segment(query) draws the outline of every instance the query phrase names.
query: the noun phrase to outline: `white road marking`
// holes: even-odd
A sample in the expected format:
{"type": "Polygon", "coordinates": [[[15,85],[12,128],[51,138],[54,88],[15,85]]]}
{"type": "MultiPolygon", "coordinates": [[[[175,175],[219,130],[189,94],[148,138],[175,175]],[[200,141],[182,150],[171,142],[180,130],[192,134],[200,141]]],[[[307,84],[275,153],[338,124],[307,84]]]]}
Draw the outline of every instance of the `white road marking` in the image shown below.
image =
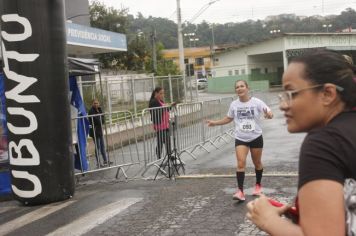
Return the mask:
{"type": "MultiPolygon", "coordinates": [[[[176,177],[176,179],[181,179],[208,178],[236,178],[236,175],[234,174],[193,174],[191,175],[181,175],[176,177]]],[[[264,172],[263,177],[297,177],[299,173],[295,172],[273,172],[271,173],[265,173],[264,172]]],[[[248,177],[255,176],[255,173],[246,173],[245,176],[248,177]]]]}
{"type": "Polygon", "coordinates": [[[0,214],[11,210],[17,208],[15,206],[11,206],[9,207],[1,207],[0,212],[0,214]]]}
{"type": "Polygon", "coordinates": [[[142,200],[142,198],[127,198],[112,203],[105,206],[92,211],[76,220],[75,220],[68,224],[63,226],[52,232],[46,235],[49,236],[60,236],[64,235],[77,236],[84,234],[118,214],[130,206],[142,200]]]}
{"type": "Polygon", "coordinates": [[[0,225],[0,235],[4,235],[9,233],[15,230],[20,226],[22,227],[30,223],[45,217],[45,216],[49,215],[54,212],[66,207],[71,204],[75,202],[76,201],[66,201],[68,202],[60,203],[55,203],[47,205],[31,212],[17,218],[4,224],[0,225]]]}

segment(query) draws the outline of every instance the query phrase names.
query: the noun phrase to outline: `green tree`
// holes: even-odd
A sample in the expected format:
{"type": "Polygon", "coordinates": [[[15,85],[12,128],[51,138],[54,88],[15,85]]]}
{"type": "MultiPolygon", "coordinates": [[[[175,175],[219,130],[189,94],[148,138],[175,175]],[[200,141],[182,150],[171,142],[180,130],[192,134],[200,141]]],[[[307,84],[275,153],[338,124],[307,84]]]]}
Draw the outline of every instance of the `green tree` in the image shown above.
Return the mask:
{"type": "Polygon", "coordinates": [[[147,44],[141,36],[143,35],[134,34],[128,30],[130,26],[130,21],[133,17],[128,15],[128,9],[124,8],[117,10],[112,7],[108,8],[103,4],[95,0],[90,6],[91,21],[91,25],[94,27],[110,31],[120,33],[127,34],[131,37],[128,37],[128,48],[127,52],[108,53],[99,55],[98,58],[104,64],[104,68],[108,68],[120,70],[132,70],[141,72],[145,70],[145,62],[147,55],[147,44]]]}
{"type": "Polygon", "coordinates": [[[145,66],[145,62],[147,59],[148,55],[147,42],[146,38],[142,35],[136,35],[136,38],[129,43],[128,47],[126,65],[126,69],[135,71],[140,72],[145,72],[146,68],[145,66]]]}
{"type": "MultiPolygon", "coordinates": [[[[111,7],[107,8],[104,4],[97,1],[93,1],[89,8],[90,15],[90,22],[92,27],[98,28],[114,32],[126,34],[129,23],[127,19],[128,8],[122,8],[121,10],[117,10],[111,7]]],[[[103,64],[104,68],[112,68],[127,69],[127,57],[128,59],[127,53],[123,52],[119,52],[117,53],[108,53],[99,55],[98,58],[103,64]]]]}
{"type": "Polygon", "coordinates": [[[89,6],[90,18],[90,23],[92,27],[98,28],[114,32],[122,33],[126,34],[129,23],[127,19],[128,8],[123,8],[119,10],[112,8],[113,7],[107,8],[103,3],[97,2],[99,1],[95,1],[89,6]]]}
{"type": "MultiPolygon", "coordinates": [[[[179,73],[179,69],[177,65],[172,62],[174,61],[164,59],[162,55],[162,50],[164,50],[164,47],[162,43],[160,42],[158,42],[156,46],[157,64],[157,68],[156,75],[161,76],[165,76],[170,74],[173,75],[178,75],[179,73]]],[[[153,66],[152,50],[149,54],[149,56],[146,61],[146,68],[151,68],[151,72],[153,72],[152,68],[153,68],[152,64],[153,66]]]]}
{"type": "MultiPolygon", "coordinates": [[[[152,43],[151,36],[154,31],[156,32],[157,74],[160,75],[175,74],[176,69],[174,65],[171,61],[166,61],[160,58],[160,52],[163,48],[170,49],[178,47],[177,36],[177,24],[171,20],[163,18],[150,17],[144,17],[140,12],[135,16],[128,14],[128,9],[124,7],[120,10],[109,8],[95,0],[90,6],[91,20],[92,26],[103,29],[126,34],[128,45],[128,51],[126,52],[104,54],[99,56],[105,67],[109,68],[129,70],[152,73],[152,43]]],[[[279,29],[281,33],[290,33],[325,32],[324,24],[330,24],[334,25],[328,30],[331,32],[337,32],[349,27],[356,28],[356,11],[348,7],[340,15],[318,16],[314,16],[303,18],[297,16],[293,14],[283,14],[276,16],[270,18],[274,20],[250,20],[243,22],[231,22],[223,24],[214,24],[213,32],[210,24],[203,22],[196,24],[185,22],[183,25],[183,33],[194,33],[199,40],[196,44],[198,46],[211,46],[213,34],[215,45],[232,44],[248,44],[253,43],[273,37],[270,31],[275,29],[279,29]]],[[[189,47],[189,37],[184,37],[184,46],[189,47]]]]}
{"type": "Polygon", "coordinates": [[[335,17],[333,24],[334,29],[340,30],[345,29],[350,27],[354,29],[356,28],[356,12],[354,9],[348,8],[344,10],[346,11],[342,11],[341,14],[335,17]]]}

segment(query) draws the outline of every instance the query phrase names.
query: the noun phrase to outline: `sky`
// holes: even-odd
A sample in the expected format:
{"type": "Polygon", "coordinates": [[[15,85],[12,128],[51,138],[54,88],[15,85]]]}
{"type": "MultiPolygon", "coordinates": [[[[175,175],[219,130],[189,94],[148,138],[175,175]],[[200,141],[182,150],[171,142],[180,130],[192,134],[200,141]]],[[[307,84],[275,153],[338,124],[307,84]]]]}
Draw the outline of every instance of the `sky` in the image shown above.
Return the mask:
{"type": "MultiPolygon", "coordinates": [[[[292,13],[301,16],[339,14],[344,10],[349,7],[356,9],[356,0],[215,0],[180,0],[182,16],[182,21],[189,21],[196,24],[200,23],[204,20],[210,23],[242,22],[250,19],[255,20],[259,19],[263,20],[267,16],[272,15],[276,15],[284,13],[292,13]],[[201,15],[192,22],[191,21],[197,13],[205,9],[201,15]],[[215,2],[209,6],[211,1],[215,2]]],[[[145,17],[149,16],[167,18],[176,22],[177,18],[176,7],[177,9],[177,0],[98,0],[107,6],[116,8],[117,9],[128,8],[130,14],[136,16],[139,11],[145,17]]]]}

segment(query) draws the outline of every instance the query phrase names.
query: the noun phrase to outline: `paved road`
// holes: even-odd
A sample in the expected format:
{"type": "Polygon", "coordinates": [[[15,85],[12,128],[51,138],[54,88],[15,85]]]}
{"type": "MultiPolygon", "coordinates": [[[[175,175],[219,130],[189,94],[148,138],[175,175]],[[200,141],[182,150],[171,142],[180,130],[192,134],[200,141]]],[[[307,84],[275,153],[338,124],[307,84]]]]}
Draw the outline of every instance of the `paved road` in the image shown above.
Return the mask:
{"type": "MultiPolygon", "coordinates": [[[[77,190],[76,196],[72,199],[62,203],[39,207],[22,207],[14,202],[2,203],[0,235],[119,235],[264,235],[245,219],[246,208],[244,203],[238,203],[232,200],[232,194],[235,189],[235,180],[231,178],[203,178],[201,179],[188,179],[149,181],[140,180],[128,183],[122,183],[114,181],[103,181],[99,183],[80,186],[77,190]]],[[[281,201],[290,202],[295,192],[295,177],[264,177],[264,183],[268,195],[281,201]]],[[[245,186],[252,186],[254,182],[254,177],[247,177],[245,186]]],[[[247,201],[252,200],[253,196],[247,195],[247,201]]],[[[252,189],[247,188],[245,193],[250,194],[252,189]]]]}
{"type": "MultiPolygon", "coordinates": [[[[202,149],[195,153],[198,159],[194,160],[188,155],[181,156],[186,164],[186,176],[175,180],[169,180],[161,176],[156,181],[139,179],[127,181],[113,179],[114,172],[99,173],[93,174],[79,180],[75,196],[67,201],[44,206],[24,207],[14,201],[0,202],[0,235],[172,235],[264,235],[245,218],[246,208],[246,203],[238,203],[232,200],[232,195],[236,187],[236,181],[234,177],[235,167],[235,159],[233,143],[231,138],[227,145],[222,141],[218,142],[219,150],[215,150],[214,146],[208,146],[209,154],[202,149]]],[[[291,135],[286,132],[282,115],[275,103],[272,107],[276,119],[263,121],[265,145],[263,157],[266,175],[263,179],[264,193],[283,202],[292,202],[296,192],[296,178],[298,150],[304,134],[291,135]]],[[[245,184],[247,196],[247,202],[253,198],[251,194],[255,179],[253,175],[248,175],[245,184]]],[[[247,173],[253,172],[252,163],[249,159],[247,173]]],[[[275,94],[263,95],[272,101],[275,94]]]]}

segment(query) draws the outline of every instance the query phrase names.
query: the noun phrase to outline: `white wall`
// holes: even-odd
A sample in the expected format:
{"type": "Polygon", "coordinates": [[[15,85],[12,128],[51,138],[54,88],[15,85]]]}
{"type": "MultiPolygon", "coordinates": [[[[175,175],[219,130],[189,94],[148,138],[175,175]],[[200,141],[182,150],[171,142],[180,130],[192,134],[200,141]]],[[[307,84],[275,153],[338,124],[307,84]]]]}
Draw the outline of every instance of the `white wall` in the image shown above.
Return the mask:
{"type": "Polygon", "coordinates": [[[250,74],[252,69],[256,68],[260,68],[262,73],[264,73],[265,68],[268,68],[268,72],[276,72],[278,67],[287,67],[286,50],[293,49],[301,49],[308,48],[325,47],[336,50],[356,50],[356,34],[344,33],[312,34],[294,33],[296,34],[286,34],[281,37],[271,39],[258,43],[243,47],[230,51],[216,54],[215,56],[219,61],[212,69],[213,77],[217,77],[228,76],[230,70],[234,76],[234,70],[245,70],[247,74],[250,74]]]}
{"type": "Polygon", "coordinates": [[[252,69],[257,68],[261,68],[261,73],[264,73],[266,67],[268,69],[268,73],[277,71],[277,67],[283,66],[283,53],[284,43],[283,38],[276,38],[278,39],[273,39],[253,45],[241,48],[228,52],[217,54],[214,57],[219,59],[218,63],[214,66],[212,70],[213,77],[218,77],[229,76],[229,71],[232,71],[232,75],[235,75],[235,70],[239,70],[239,76],[244,69],[245,74],[250,74],[252,69]]]}
{"type": "Polygon", "coordinates": [[[247,58],[247,57],[244,51],[239,50],[236,50],[225,53],[217,54],[213,57],[219,60],[220,61],[214,63],[217,65],[212,68],[213,73],[213,77],[217,77],[228,76],[228,72],[230,69],[233,73],[234,76],[234,70],[238,70],[240,71],[244,69],[246,70],[247,58]]]}

